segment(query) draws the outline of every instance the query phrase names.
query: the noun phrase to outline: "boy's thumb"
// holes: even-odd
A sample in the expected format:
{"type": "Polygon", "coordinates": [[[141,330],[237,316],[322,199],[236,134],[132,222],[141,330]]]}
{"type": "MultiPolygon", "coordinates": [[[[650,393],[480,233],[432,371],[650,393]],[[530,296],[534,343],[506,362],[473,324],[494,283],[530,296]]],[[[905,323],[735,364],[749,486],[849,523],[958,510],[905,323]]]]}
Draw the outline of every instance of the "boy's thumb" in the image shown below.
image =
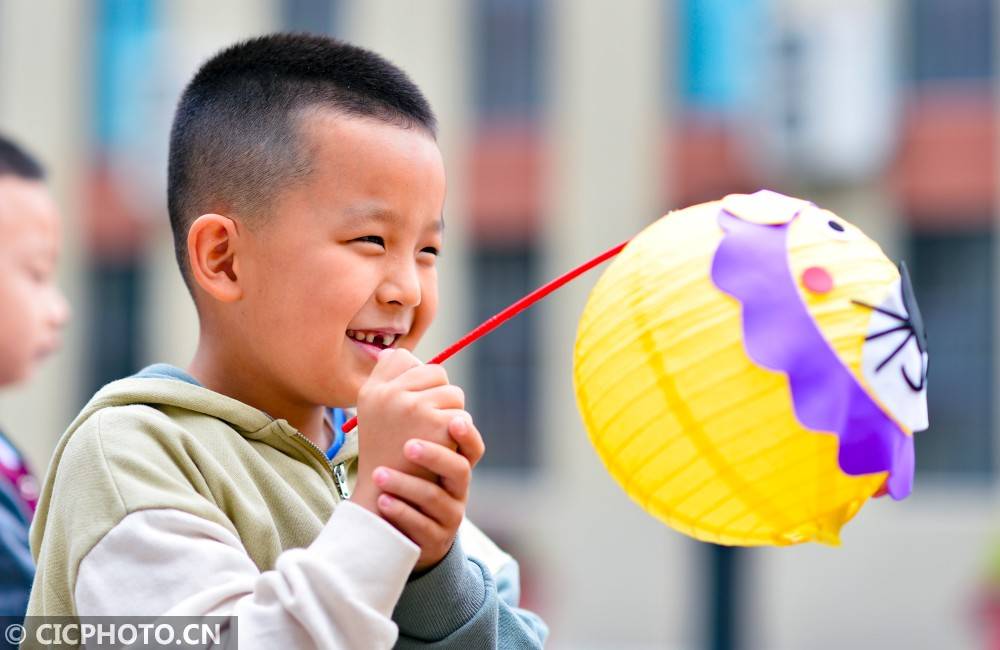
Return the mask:
{"type": "Polygon", "coordinates": [[[379,351],[375,367],[372,372],[371,377],[380,379],[384,381],[390,380],[412,368],[421,364],[420,360],[407,350],[402,348],[386,348],[379,351]]]}

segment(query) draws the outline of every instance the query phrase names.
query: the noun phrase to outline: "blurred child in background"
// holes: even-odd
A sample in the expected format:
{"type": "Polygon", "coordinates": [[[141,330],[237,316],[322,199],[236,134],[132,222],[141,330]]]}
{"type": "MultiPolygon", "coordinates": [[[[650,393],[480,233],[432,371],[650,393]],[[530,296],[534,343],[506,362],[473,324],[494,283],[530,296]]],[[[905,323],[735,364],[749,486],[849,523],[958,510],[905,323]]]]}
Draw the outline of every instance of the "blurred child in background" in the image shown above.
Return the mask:
{"type": "MultiPolygon", "coordinates": [[[[58,347],[61,329],[70,315],[67,303],[55,283],[55,272],[60,244],[60,221],[58,209],[44,182],[44,173],[38,162],[12,142],[0,136],[0,387],[8,387],[25,381],[40,361],[58,347]]],[[[34,572],[28,541],[28,530],[35,508],[38,490],[37,483],[22,456],[9,439],[0,432],[0,615],[20,617],[25,613],[34,572]]]]}

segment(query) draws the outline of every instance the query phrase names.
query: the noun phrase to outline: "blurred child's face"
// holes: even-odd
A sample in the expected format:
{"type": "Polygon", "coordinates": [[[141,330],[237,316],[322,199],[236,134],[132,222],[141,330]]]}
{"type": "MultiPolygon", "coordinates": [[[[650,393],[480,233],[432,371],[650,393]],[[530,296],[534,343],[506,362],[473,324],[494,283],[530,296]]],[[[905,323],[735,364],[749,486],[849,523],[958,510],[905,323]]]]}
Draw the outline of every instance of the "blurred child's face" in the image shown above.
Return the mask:
{"type": "Polygon", "coordinates": [[[43,183],[10,176],[0,177],[0,386],[26,379],[37,363],[59,346],[61,328],[69,317],[68,305],[55,283],[56,264],[60,245],[60,222],[57,208],[43,183]]]}
{"type": "Polygon", "coordinates": [[[302,118],[303,141],[310,147],[312,173],[277,199],[266,224],[248,231],[248,255],[242,257],[240,274],[245,293],[238,307],[249,337],[253,340],[255,366],[263,366],[286,398],[303,404],[340,406],[355,405],[359,388],[373,369],[379,349],[388,346],[412,349],[429,327],[438,306],[436,256],[442,245],[442,214],[445,195],[445,173],[439,149],[431,136],[416,128],[407,129],[366,118],[349,117],[319,109],[302,118]]]}

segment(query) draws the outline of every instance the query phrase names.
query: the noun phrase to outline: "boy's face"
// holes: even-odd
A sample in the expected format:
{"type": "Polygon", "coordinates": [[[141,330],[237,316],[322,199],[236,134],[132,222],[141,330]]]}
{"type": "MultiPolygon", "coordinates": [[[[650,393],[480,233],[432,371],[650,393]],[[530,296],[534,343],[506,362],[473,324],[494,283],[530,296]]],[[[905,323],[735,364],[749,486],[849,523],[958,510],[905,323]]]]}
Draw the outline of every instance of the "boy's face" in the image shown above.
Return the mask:
{"type": "Polygon", "coordinates": [[[39,361],[59,346],[61,328],[69,317],[68,305],[55,283],[56,264],[60,245],[60,221],[57,209],[43,182],[3,175],[0,179],[0,307],[0,386],[26,379],[39,361]]]}
{"type": "Polygon", "coordinates": [[[301,118],[302,138],[311,155],[312,173],[278,197],[265,224],[247,231],[247,248],[239,263],[244,298],[237,304],[256,367],[262,367],[286,399],[306,405],[346,406],[356,404],[357,392],[374,367],[379,348],[388,340],[392,347],[414,348],[435,316],[438,300],[436,256],[442,245],[442,214],[445,195],[445,173],[440,152],[433,138],[418,128],[407,129],[366,118],[349,117],[326,110],[317,110],[301,118]],[[375,333],[374,345],[366,340],[375,333]]]}

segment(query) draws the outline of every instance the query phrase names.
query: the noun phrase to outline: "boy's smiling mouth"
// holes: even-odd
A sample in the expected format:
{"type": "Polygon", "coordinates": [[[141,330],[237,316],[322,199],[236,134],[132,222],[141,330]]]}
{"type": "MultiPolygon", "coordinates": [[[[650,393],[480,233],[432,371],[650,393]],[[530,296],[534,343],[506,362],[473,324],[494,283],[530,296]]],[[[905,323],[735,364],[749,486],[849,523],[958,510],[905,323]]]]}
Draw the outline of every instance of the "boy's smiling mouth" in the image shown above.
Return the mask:
{"type": "Polygon", "coordinates": [[[395,343],[402,335],[402,333],[392,331],[380,330],[357,330],[347,329],[346,336],[350,339],[360,344],[373,347],[379,350],[392,347],[395,343]]]}

